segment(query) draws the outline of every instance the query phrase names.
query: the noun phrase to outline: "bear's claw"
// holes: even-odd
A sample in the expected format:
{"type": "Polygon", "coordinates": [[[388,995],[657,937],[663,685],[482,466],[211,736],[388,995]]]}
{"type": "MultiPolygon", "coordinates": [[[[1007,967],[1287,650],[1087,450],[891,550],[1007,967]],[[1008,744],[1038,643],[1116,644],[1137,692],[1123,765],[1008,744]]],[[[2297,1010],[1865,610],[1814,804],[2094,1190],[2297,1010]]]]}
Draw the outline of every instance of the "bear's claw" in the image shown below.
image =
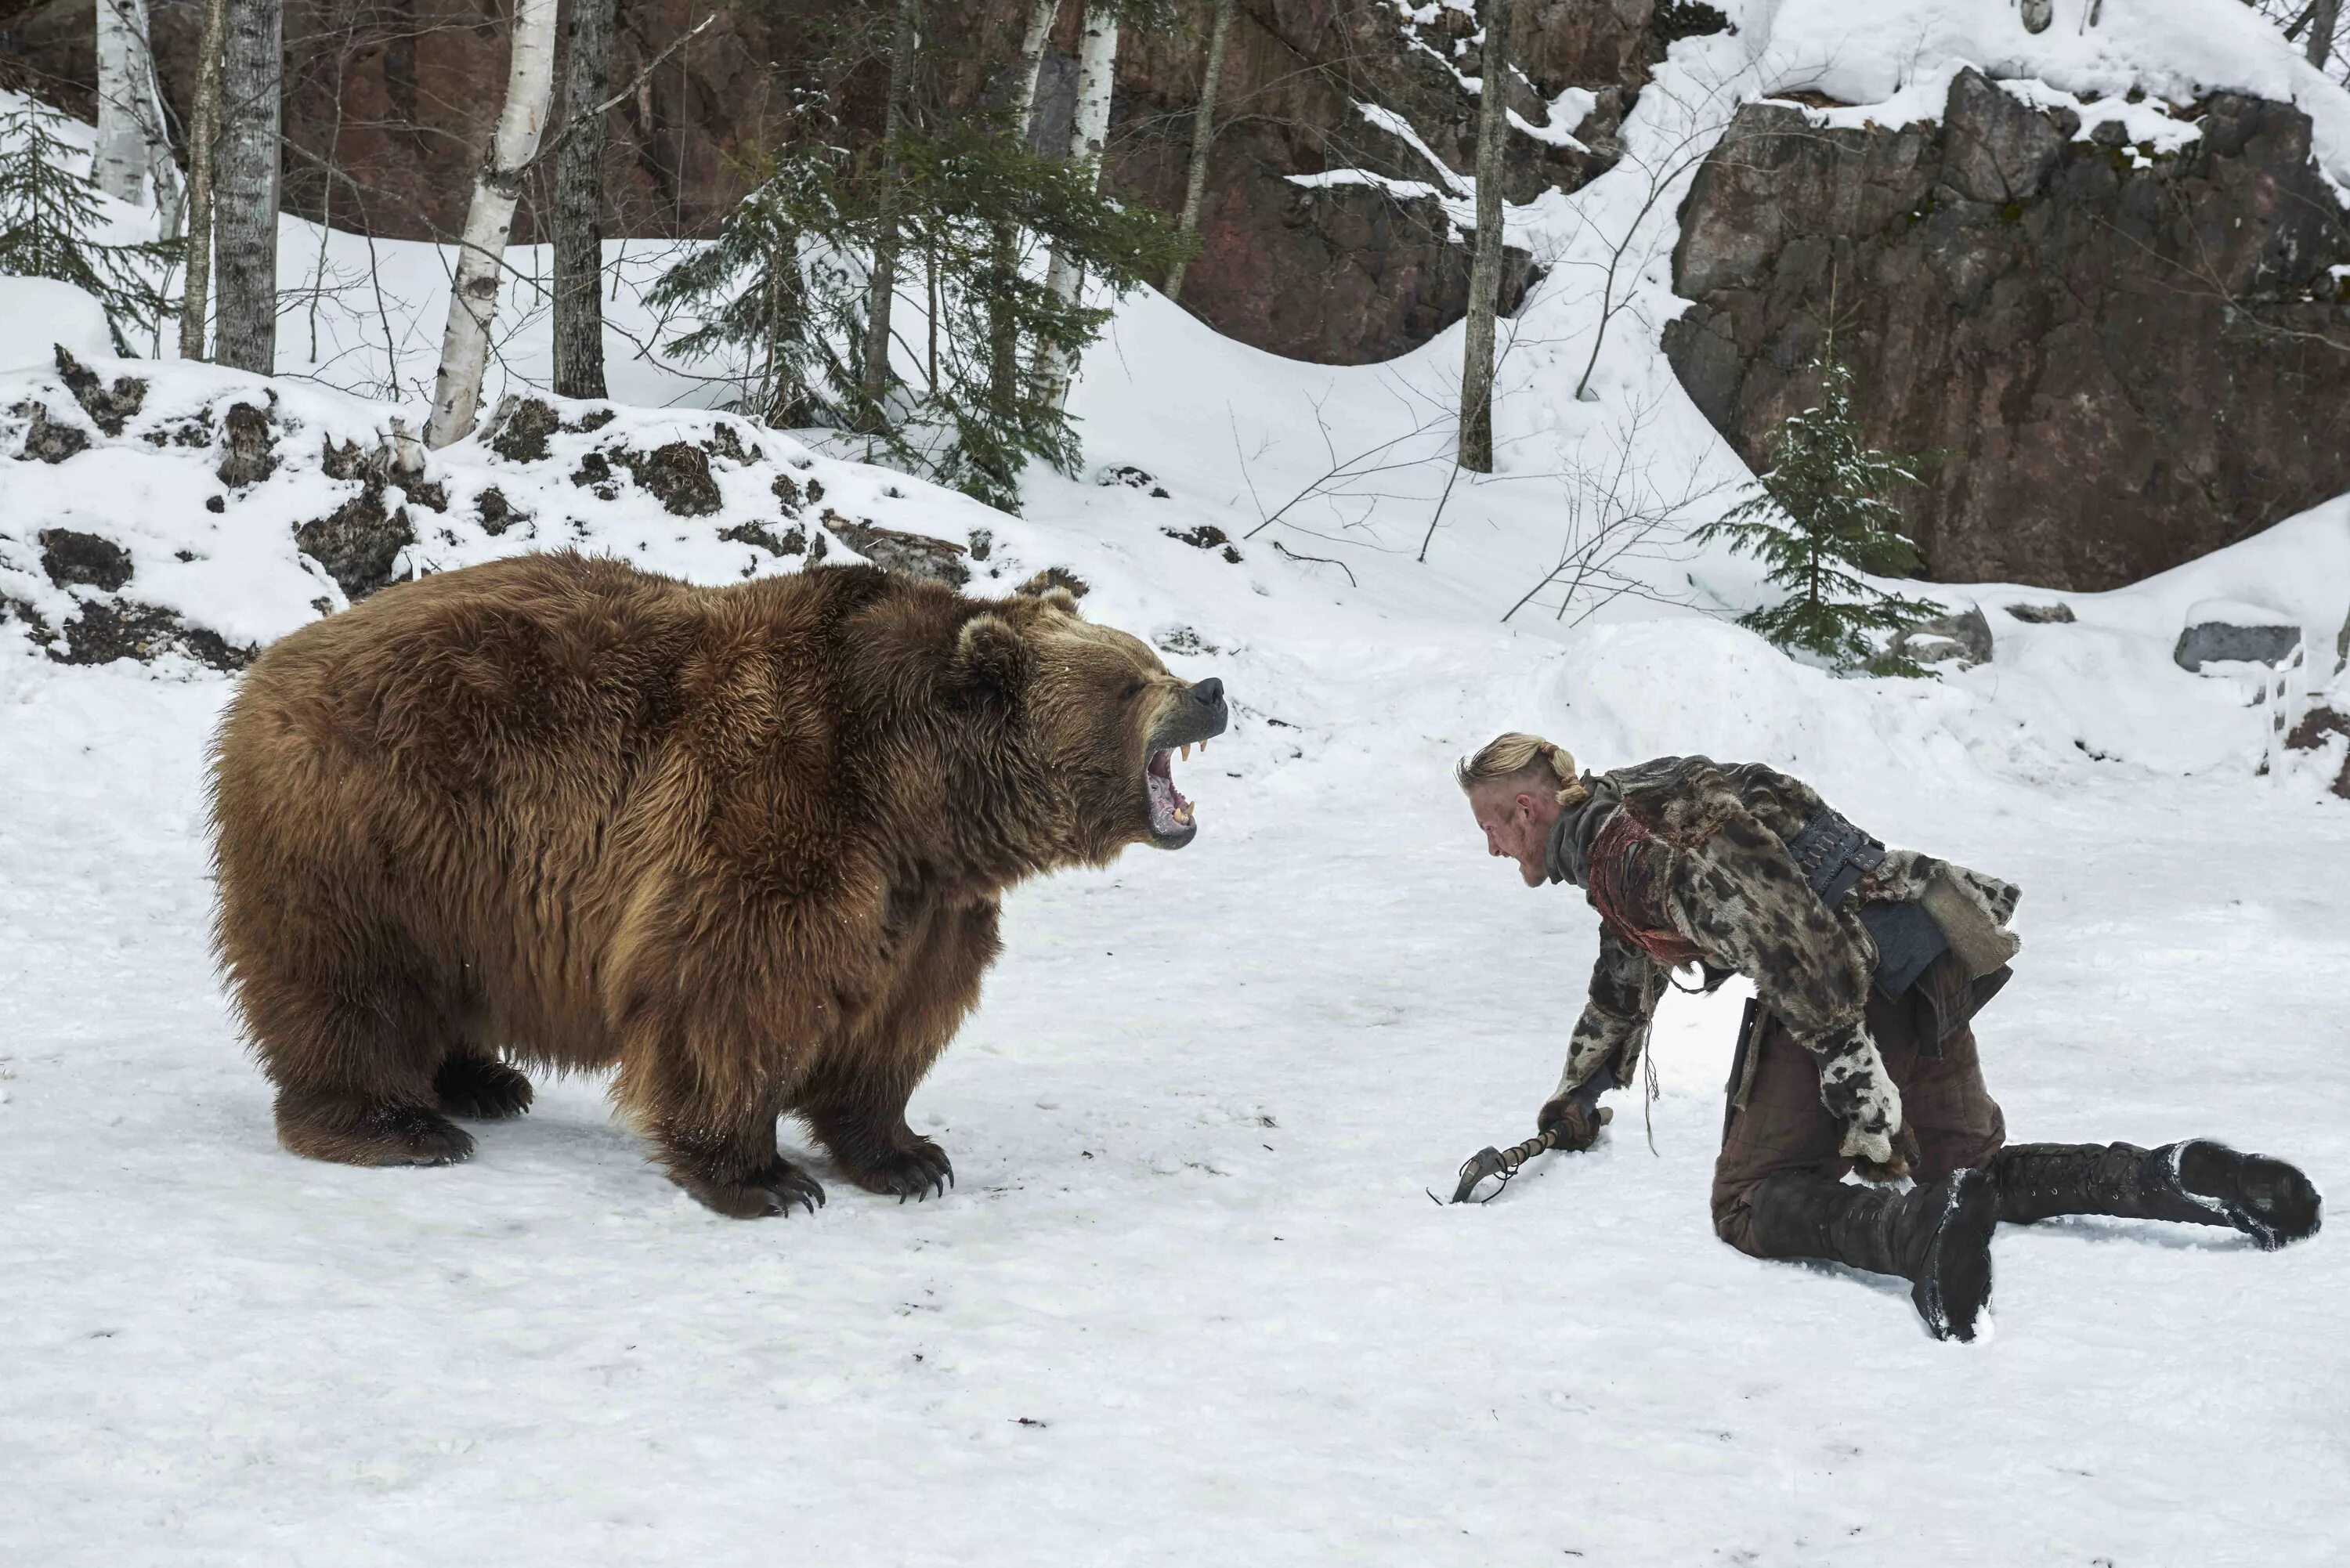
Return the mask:
{"type": "Polygon", "coordinates": [[[731,1218],[753,1219],[788,1214],[795,1204],[812,1213],[827,1200],[821,1186],[797,1166],[780,1157],[740,1180],[715,1181],[673,1171],[673,1178],[696,1199],[715,1211],[731,1218]]]}
{"type": "Polygon", "coordinates": [[[950,1158],[937,1144],[922,1139],[910,1147],[892,1149],[855,1172],[853,1179],[868,1190],[884,1195],[895,1195],[901,1204],[910,1197],[920,1201],[934,1194],[943,1197],[955,1181],[950,1158]]]}

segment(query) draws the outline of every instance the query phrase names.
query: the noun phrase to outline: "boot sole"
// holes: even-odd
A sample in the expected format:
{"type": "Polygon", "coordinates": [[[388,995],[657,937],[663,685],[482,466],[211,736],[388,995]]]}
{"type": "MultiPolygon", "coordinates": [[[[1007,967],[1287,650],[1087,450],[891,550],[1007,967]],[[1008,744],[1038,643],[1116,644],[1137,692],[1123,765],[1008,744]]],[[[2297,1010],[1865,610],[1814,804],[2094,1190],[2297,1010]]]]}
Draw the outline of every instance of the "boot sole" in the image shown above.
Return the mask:
{"type": "Polygon", "coordinates": [[[2262,1251],[2275,1251],[2315,1233],[2322,1224],[2322,1199],[2305,1175],[2291,1164],[2261,1155],[2241,1153],[2212,1142],[2195,1140],[2181,1144],[2171,1158],[2168,1174],[2175,1189],[2189,1201],[2210,1211],[2215,1218],[2249,1236],[2262,1251]]]}
{"type": "Polygon", "coordinates": [[[1913,1286],[1913,1302],[1935,1338],[1971,1342],[1979,1317],[1990,1297],[1993,1282],[1989,1242],[1998,1221],[2001,1199],[1987,1169],[1958,1171],[1929,1249],[1929,1266],[1913,1286]]]}

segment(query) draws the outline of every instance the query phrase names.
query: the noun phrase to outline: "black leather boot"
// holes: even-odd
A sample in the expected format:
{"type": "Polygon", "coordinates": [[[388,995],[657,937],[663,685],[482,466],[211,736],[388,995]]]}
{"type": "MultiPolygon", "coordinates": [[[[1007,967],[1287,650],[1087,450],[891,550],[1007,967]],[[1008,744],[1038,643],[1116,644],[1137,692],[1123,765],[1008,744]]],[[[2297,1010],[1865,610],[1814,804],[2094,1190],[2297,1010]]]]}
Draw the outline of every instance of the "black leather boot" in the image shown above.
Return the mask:
{"type": "Polygon", "coordinates": [[[1820,1259],[1908,1279],[1918,1314],[1937,1338],[1973,1339],[1976,1322],[1991,1292],[1989,1239],[1999,1217],[1998,1195],[1987,1171],[1962,1168],[1929,1186],[1900,1193],[1882,1188],[1844,1184],[1824,1177],[1791,1173],[1773,1177],[1757,1188],[1752,1199],[1750,1241],[1764,1257],[1820,1259]]]}
{"type": "Polygon", "coordinates": [[[2262,1250],[2272,1251],[2314,1233],[2321,1227],[2322,1199],[2314,1186],[2297,1168],[2280,1160],[2235,1151],[2208,1140],[2186,1140],[2149,1151],[2132,1145],[2010,1145],[1999,1152],[1991,1167],[2000,1189],[2000,1218],[2020,1223],[2062,1215],[2095,1214],[2231,1227],[2250,1236],[2262,1250]]]}

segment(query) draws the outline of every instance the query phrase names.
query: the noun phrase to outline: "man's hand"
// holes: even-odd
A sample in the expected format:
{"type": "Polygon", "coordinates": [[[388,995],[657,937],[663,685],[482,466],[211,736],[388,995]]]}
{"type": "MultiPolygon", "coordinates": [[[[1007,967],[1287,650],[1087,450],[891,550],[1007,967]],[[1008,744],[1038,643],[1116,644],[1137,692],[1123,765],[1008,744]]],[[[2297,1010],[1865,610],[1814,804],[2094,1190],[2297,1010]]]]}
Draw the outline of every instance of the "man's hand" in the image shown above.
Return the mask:
{"type": "Polygon", "coordinates": [[[1874,1184],[1886,1184],[1911,1176],[1914,1163],[1922,1158],[1914,1133],[1905,1126],[1885,1137],[1884,1143],[1889,1152],[1883,1159],[1871,1158],[1872,1150],[1852,1154],[1855,1172],[1863,1181],[1874,1184]]]}
{"type": "Polygon", "coordinates": [[[1596,1104],[1596,1096],[1585,1096],[1580,1090],[1545,1103],[1537,1117],[1538,1132],[1555,1132],[1553,1147],[1565,1152],[1588,1150],[1596,1141],[1605,1118],[1596,1104]]]}

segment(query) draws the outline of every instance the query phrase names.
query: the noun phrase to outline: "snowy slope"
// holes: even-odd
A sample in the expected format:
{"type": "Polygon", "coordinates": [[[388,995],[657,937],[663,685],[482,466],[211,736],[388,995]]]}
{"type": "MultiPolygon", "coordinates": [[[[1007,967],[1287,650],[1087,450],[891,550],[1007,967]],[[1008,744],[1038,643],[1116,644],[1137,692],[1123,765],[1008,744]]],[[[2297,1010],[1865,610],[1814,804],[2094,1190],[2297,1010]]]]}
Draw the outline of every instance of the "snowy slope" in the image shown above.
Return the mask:
{"type": "MultiPolygon", "coordinates": [[[[1611,473],[1700,509],[1745,478],[1656,355],[1678,182],[1739,98],[1839,78],[1835,97],[1883,103],[1961,58],[2074,93],[2155,81],[2307,88],[2225,0],[2106,0],[2095,30],[2070,0],[2036,41],[2002,5],[1747,5],[1737,37],[1682,42],[1625,133],[1638,156],[1585,192],[1518,212],[1555,263],[1504,360],[1503,474],[1444,492],[1453,335],[1380,368],[1300,367],[1217,340],[1155,295],[1123,308],[1078,389],[1091,464],[1148,471],[1144,486],[1033,475],[1018,520],[857,462],[820,433],[754,431],[685,407],[720,395],[646,360],[618,365],[611,421],[517,461],[470,441],[431,458],[403,569],[442,569],[515,548],[577,543],[709,582],[800,565],[722,532],[861,520],[991,549],[974,592],[1057,566],[1089,581],[1087,612],[1158,640],[1179,672],[1225,679],[1237,722],[1184,776],[1204,824],[1197,845],[1021,890],[983,1008],[912,1105],[962,1179],[947,1200],[899,1208],[835,1183],[822,1213],[749,1226],[716,1220],[665,1183],[588,1081],[542,1083],[536,1110],[447,1171],[350,1171],[284,1156],[208,961],[200,753],[228,683],[186,663],[61,670],[0,629],[0,1563],[708,1563],[784,1553],[874,1563],[2336,1563],[2350,1556],[2350,1345],[2334,1322],[2350,1272],[2338,1234],[2271,1258],[2228,1234],[2083,1220],[2002,1233],[1991,1342],[1933,1344],[1898,1288],[1833,1270],[1755,1263],[1713,1241],[1704,1204],[1737,996],[1668,998],[1656,1037],[1655,1158],[1630,1096],[1597,1151],[1543,1162],[1488,1208],[1442,1210],[1423,1196],[1476,1147],[1523,1135],[1555,1075],[1596,937],[1580,900],[1485,861],[1448,767],[1498,727],[1541,728],[1598,766],[1679,750],[1768,760],[1803,774],[1872,830],[2023,882],[2020,977],[1981,1021],[1987,1074],[2018,1138],[2219,1137],[2302,1160],[2327,1191],[2350,1193],[2348,807],[2313,768],[2268,776],[2272,677],[2172,664],[2181,626],[2215,599],[2273,613],[2329,655],[2350,605],[2350,500],[2128,590],[2085,596],[1993,584],[1936,590],[1988,610],[1996,658],[1936,682],[1841,680],[1787,660],[1720,618],[1752,600],[1752,566],[1669,545],[1627,562],[1642,595],[1503,613],[1543,575],[1611,473]],[[709,451],[721,511],[681,519],[622,472],[608,501],[572,481],[587,453],[676,441],[709,451]],[[1631,292],[1579,403],[1604,260],[1627,233],[1631,292]],[[490,534],[478,498],[492,484],[529,523],[490,534]],[[2075,622],[2026,626],[2003,607],[2063,600],[2075,622]],[[1230,535],[1238,563],[1174,537],[1207,524],[1230,535]],[[773,481],[825,486],[787,517],[773,481]]],[[[195,366],[92,361],[151,383],[140,414],[106,437],[44,364],[0,374],[0,452],[13,453],[34,400],[90,443],[61,464],[0,460],[0,591],[58,622],[92,593],[49,581],[39,531],[99,531],[130,554],[129,596],[256,642],[343,602],[292,535],[365,490],[327,472],[329,441],[369,449],[418,410],[446,280],[436,252],[329,234],[318,352],[290,300],[274,381],[195,366]],[[224,407],[274,397],[280,468],[249,487],[214,477],[224,407]]],[[[544,317],[520,317],[506,348],[520,381],[544,371],[544,317]]],[[[288,258],[322,236],[289,220],[288,258]]]]}

